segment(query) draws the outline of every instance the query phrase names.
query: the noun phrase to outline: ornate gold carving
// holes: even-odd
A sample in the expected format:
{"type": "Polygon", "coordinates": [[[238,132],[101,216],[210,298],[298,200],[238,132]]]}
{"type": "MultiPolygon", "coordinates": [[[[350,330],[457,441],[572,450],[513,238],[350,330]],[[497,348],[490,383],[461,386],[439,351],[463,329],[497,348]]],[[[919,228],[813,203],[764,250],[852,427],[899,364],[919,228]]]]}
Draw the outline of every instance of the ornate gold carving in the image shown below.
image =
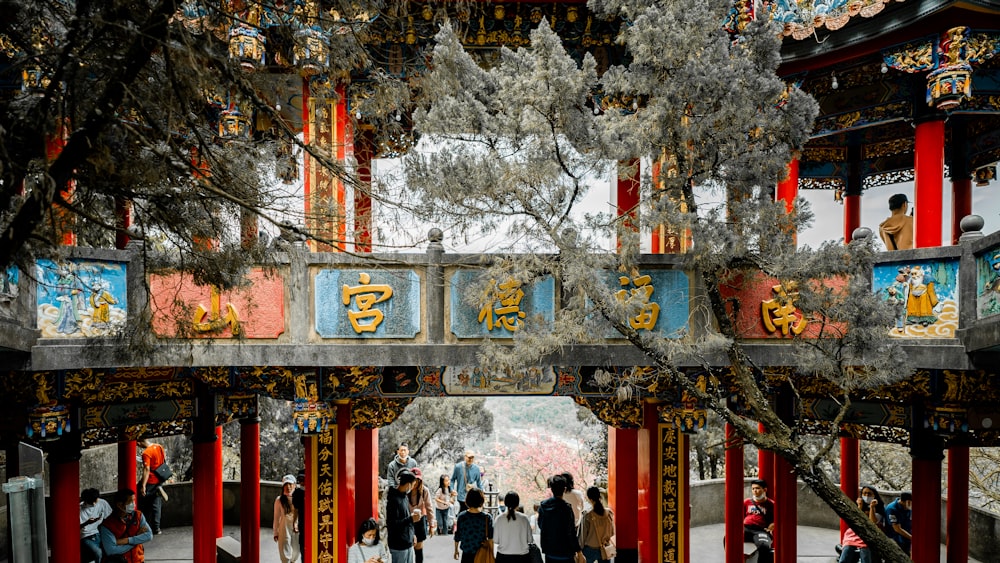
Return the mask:
{"type": "Polygon", "coordinates": [[[863,150],[863,158],[866,159],[880,158],[902,154],[912,153],[914,150],[915,142],[913,137],[902,138],[864,145],[863,150]]]}
{"type": "Polygon", "coordinates": [[[371,398],[363,398],[352,401],[350,407],[351,411],[350,424],[352,429],[368,429],[377,428],[388,425],[399,417],[413,398],[396,398],[390,399],[373,397],[371,398]]]}
{"type": "Polygon", "coordinates": [[[248,391],[262,392],[275,398],[293,399],[293,389],[294,377],[290,369],[286,368],[265,366],[257,366],[250,368],[238,368],[236,375],[240,387],[248,391]]]}
{"type": "Polygon", "coordinates": [[[230,386],[230,368],[225,366],[211,367],[195,368],[193,371],[193,376],[202,381],[211,387],[216,388],[224,388],[230,386]]]}
{"type": "Polygon", "coordinates": [[[638,399],[628,400],[619,400],[611,398],[595,398],[573,397],[577,403],[588,408],[602,422],[616,428],[638,428],[642,426],[642,404],[638,399]]]}
{"type": "Polygon", "coordinates": [[[102,386],[104,373],[87,368],[78,370],[70,371],[65,372],[63,377],[64,391],[63,396],[68,399],[82,398],[96,395],[102,386]]]}

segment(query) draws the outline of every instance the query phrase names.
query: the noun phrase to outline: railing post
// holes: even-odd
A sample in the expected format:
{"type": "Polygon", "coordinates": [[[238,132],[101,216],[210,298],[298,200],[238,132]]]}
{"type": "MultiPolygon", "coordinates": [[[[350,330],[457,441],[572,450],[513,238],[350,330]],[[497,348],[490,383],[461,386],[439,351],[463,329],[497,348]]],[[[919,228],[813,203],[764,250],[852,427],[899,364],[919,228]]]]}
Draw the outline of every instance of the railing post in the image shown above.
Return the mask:
{"type": "Polygon", "coordinates": [[[432,228],[428,234],[426,281],[427,285],[427,309],[425,318],[427,319],[427,342],[433,344],[444,343],[444,304],[445,296],[443,256],[444,248],[442,243],[443,233],[439,228],[432,228]]]}

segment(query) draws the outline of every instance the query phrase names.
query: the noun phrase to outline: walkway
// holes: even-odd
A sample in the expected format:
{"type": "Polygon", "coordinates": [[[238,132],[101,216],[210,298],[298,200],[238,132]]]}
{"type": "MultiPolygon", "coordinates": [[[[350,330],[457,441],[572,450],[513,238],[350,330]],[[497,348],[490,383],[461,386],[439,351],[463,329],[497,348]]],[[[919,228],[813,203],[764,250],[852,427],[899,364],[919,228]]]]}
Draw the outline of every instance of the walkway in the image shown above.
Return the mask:
{"type": "MultiPolygon", "coordinates": [[[[164,528],[163,534],[156,536],[147,546],[145,557],[147,563],[179,563],[193,561],[191,527],[164,528]]],[[[838,536],[837,530],[798,526],[798,561],[802,563],[836,563],[836,557],[833,548],[838,536]]],[[[724,551],[722,545],[723,523],[691,528],[692,560],[701,563],[724,563],[724,551]]],[[[425,543],[425,563],[453,563],[453,536],[436,536],[425,543]]],[[[280,563],[270,529],[261,529],[261,563],[280,563]]],[[[224,534],[238,538],[240,530],[238,526],[225,526],[224,534]]],[[[945,562],[945,549],[943,545],[941,561],[945,562]]],[[[976,560],[969,559],[970,563],[980,563],[976,560]]]]}

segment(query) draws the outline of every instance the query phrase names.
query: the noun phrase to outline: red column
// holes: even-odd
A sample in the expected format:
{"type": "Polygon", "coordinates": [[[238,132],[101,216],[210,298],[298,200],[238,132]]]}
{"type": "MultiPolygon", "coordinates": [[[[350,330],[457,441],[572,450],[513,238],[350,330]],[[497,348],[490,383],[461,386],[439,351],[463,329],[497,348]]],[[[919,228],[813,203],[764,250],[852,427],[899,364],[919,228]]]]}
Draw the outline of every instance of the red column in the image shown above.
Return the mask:
{"type": "Polygon", "coordinates": [[[968,178],[952,179],[952,245],[957,245],[962,232],[960,226],[960,222],[962,218],[972,213],[972,178],[968,178]]]}
{"type": "Polygon", "coordinates": [[[355,450],[355,434],[350,427],[350,407],[346,404],[339,404],[337,410],[336,441],[335,451],[337,455],[335,481],[337,489],[336,499],[337,505],[337,533],[343,541],[336,542],[339,560],[346,561],[346,550],[349,545],[345,539],[354,537],[357,529],[354,521],[356,490],[355,486],[356,468],[353,457],[355,450]]]}
{"type": "Polygon", "coordinates": [[[193,549],[194,563],[214,563],[216,559],[216,515],[221,513],[221,502],[216,492],[217,484],[221,476],[221,466],[217,466],[216,445],[220,441],[213,427],[212,431],[195,432],[193,450],[192,517],[193,549]]]}
{"type": "Polygon", "coordinates": [[[213,532],[216,538],[223,537],[223,492],[222,479],[223,457],[223,429],[219,425],[216,429],[216,440],[214,444],[213,452],[214,460],[213,464],[215,469],[213,476],[213,490],[214,500],[212,508],[213,519],[212,523],[213,527],[213,532]]]}
{"type": "MultiPolygon", "coordinates": [[[[624,229],[639,230],[639,208],[640,192],[639,171],[640,167],[638,158],[626,161],[619,161],[618,166],[618,179],[616,185],[616,205],[618,218],[624,217],[622,224],[624,229]]],[[[654,237],[654,248],[658,247],[654,237]]],[[[621,240],[617,244],[621,246],[621,240]]]]}
{"type": "Polygon", "coordinates": [[[947,496],[947,537],[947,563],[964,563],[968,561],[969,523],[969,508],[968,504],[969,490],[969,447],[953,447],[948,449],[947,496]]]}
{"type": "Polygon", "coordinates": [[[358,186],[354,191],[354,243],[356,252],[371,252],[372,202],[370,194],[372,185],[371,166],[374,155],[374,136],[372,130],[357,130],[354,136],[354,151],[357,167],[358,186]]]}
{"type": "Polygon", "coordinates": [[[115,247],[118,249],[124,249],[131,240],[126,230],[132,226],[132,201],[120,197],[115,199],[116,239],[115,247]]]}
{"type": "Polygon", "coordinates": [[[851,241],[854,230],[861,226],[861,194],[845,194],[844,199],[844,239],[847,244],[851,241]]]}
{"type": "MultiPolygon", "coordinates": [[[[62,456],[49,455],[51,513],[50,518],[51,530],[48,535],[51,548],[51,560],[55,562],[68,562],[79,561],[81,557],[79,537],[80,533],[79,508],[80,498],[80,472],[79,453],[77,449],[76,455],[62,456]]],[[[135,487],[133,482],[130,487],[135,487]]]]}
{"type": "Polygon", "coordinates": [[[743,461],[743,446],[742,439],[738,437],[733,426],[727,423],[725,427],[725,502],[724,500],[726,550],[725,563],[744,563],[743,552],[743,500],[744,496],[743,461]]]}
{"type": "Polygon", "coordinates": [[[679,562],[691,562],[691,542],[690,538],[691,516],[690,483],[690,437],[678,429],[668,428],[663,431],[675,432],[677,436],[678,462],[678,508],[682,516],[679,523],[682,529],[678,532],[680,548],[678,552],[679,562]]]}
{"type": "Polygon", "coordinates": [[[783,458],[775,455],[774,472],[774,484],[769,487],[769,492],[775,502],[775,563],[796,563],[797,556],[797,480],[790,464],[783,458]]]}
{"type": "Polygon", "coordinates": [[[635,485],[638,468],[638,430],[630,429],[608,428],[608,470],[609,482],[608,487],[609,503],[615,515],[617,555],[615,559],[619,563],[634,563],[638,561],[638,491],[635,485]]]}
{"type": "MultiPolygon", "coordinates": [[[[774,483],[774,454],[771,450],[758,449],[758,478],[763,479],[770,485],[774,483]]],[[[758,430],[761,434],[766,433],[765,425],[758,423],[758,430]]]]}
{"type": "Polygon", "coordinates": [[[911,557],[914,563],[936,563],[940,562],[941,524],[941,459],[922,459],[914,457],[912,461],[912,471],[913,509],[911,557]]]}
{"type": "Polygon", "coordinates": [[[137,471],[136,444],[135,440],[118,442],[118,485],[119,489],[127,488],[135,491],[137,484],[137,471]]]}
{"type": "Polygon", "coordinates": [[[942,205],[943,195],[945,123],[943,119],[937,118],[917,123],[915,135],[915,202],[915,248],[939,247],[942,240],[942,205]]]}
{"type": "Polygon", "coordinates": [[[639,561],[648,562],[658,561],[660,538],[662,534],[658,513],[659,499],[657,482],[659,475],[658,453],[660,448],[656,408],[653,403],[643,403],[643,427],[638,431],[637,448],[637,520],[639,561]]]}
{"type": "MultiPolygon", "coordinates": [[[[355,464],[356,468],[355,489],[355,528],[368,518],[378,518],[378,477],[379,473],[378,462],[378,428],[365,430],[355,430],[355,464]]],[[[425,478],[436,481],[432,475],[425,473],[425,478]]],[[[428,485],[433,490],[435,486],[428,485]]]]}
{"type": "MultiPolygon", "coordinates": [[[[854,438],[840,438],[841,457],[840,478],[841,490],[852,500],[857,498],[860,490],[859,473],[859,440],[854,438]]],[[[841,519],[840,527],[841,537],[849,526],[841,519]]]]}
{"type": "Polygon", "coordinates": [[[240,419],[240,455],[241,461],[240,472],[241,488],[240,505],[241,549],[242,560],[251,563],[258,563],[260,559],[260,526],[261,518],[260,507],[261,503],[260,486],[260,417],[240,419]]]}
{"type": "Polygon", "coordinates": [[[794,201],[797,196],[799,177],[799,158],[793,158],[789,163],[787,167],[787,178],[778,183],[776,193],[776,201],[785,201],[786,212],[790,213],[794,205],[794,201]]]}
{"type": "Polygon", "coordinates": [[[305,453],[305,468],[306,474],[305,499],[306,503],[304,548],[305,547],[304,561],[315,561],[317,552],[317,537],[315,532],[317,524],[317,498],[316,493],[318,484],[317,439],[315,435],[303,437],[305,453]]]}

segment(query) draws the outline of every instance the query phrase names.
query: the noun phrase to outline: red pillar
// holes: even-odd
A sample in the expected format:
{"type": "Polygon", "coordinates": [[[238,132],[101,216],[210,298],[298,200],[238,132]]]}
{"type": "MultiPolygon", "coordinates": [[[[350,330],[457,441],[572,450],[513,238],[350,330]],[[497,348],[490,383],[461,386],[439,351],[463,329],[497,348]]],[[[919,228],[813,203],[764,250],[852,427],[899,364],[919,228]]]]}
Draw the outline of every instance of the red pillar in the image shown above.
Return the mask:
{"type": "Polygon", "coordinates": [[[922,459],[915,456],[912,461],[912,471],[913,509],[911,557],[914,563],[939,563],[941,538],[941,459],[922,459]]]}
{"type": "Polygon", "coordinates": [[[223,457],[223,430],[220,425],[216,429],[216,439],[213,450],[214,462],[213,486],[212,491],[214,500],[212,508],[212,512],[213,518],[212,522],[215,538],[223,537],[223,492],[222,479],[223,457]]]}
{"type": "Polygon", "coordinates": [[[306,472],[305,501],[306,506],[304,547],[305,547],[304,561],[315,561],[318,549],[317,536],[315,532],[317,525],[317,490],[318,482],[317,439],[315,435],[303,437],[305,453],[305,468],[306,472]]]}
{"type": "Polygon", "coordinates": [[[343,540],[336,543],[338,560],[346,561],[348,544],[346,539],[354,537],[357,529],[354,521],[356,492],[355,481],[356,476],[353,455],[355,451],[355,433],[350,427],[350,409],[348,405],[342,403],[337,409],[336,442],[335,452],[337,460],[335,479],[337,490],[336,499],[338,508],[337,513],[337,535],[343,540]]]}
{"type": "Polygon", "coordinates": [[[969,490],[969,447],[953,447],[948,449],[947,496],[947,557],[947,563],[964,563],[968,561],[969,523],[969,508],[968,504],[969,490]]]}
{"type": "Polygon", "coordinates": [[[852,239],[854,230],[861,226],[861,194],[845,194],[844,199],[844,211],[845,215],[844,222],[844,239],[848,244],[852,239]]]}
{"type": "Polygon", "coordinates": [[[372,203],[371,196],[371,166],[374,155],[374,136],[372,130],[357,130],[354,136],[354,151],[357,167],[358,186],[354,191],[354,244],[356,252],[371,252],[372,203]]]}
{"type": "MultiPolygon", "coordinates": [[[[51,548],[51,560],[55,562],[68,562],[79,561],[81,557],[79,537],[80,533],[79,511],[80,493],[79,487],[80,476],[79,449],[73,456],[71,451],[57,456],[49,455],[51,513],[50,518],[51,531],[48,535],[51,548]]],[[[135,487],[133,482],[130,487],[135,487]]]]}
{"type": "Polygon", "coordinates": [[[797,556],[797,480],[790,464],[783,458],[775,455],[774,468],[774,485],[768,490],[775,502],[775,563],[796,563],[797,556]]]}
{"type": "Polygon", "coordinates": [[[242,560],[251,563],[258,563],[260,559],[260,525],[261,519],[260,506],[261,502],[260,493],[260,434],[259,429],[260,417],[240,419],[240,452],[241,462],[240,487],[241,491],[240,512],[241,540],[241,552],[242,560]]]}
{"type": "Polygon", "coordinates": [[[916,123],[915,142],[915,222],[915,248],[939,247],[942,240],[942,217],[941,213],[943,194],[945,121],[939,117],[916,123]]]}
{"type": "MultiPolygon", "coordinates": [[[[857,498],[860,490],[859,473],[859,463],[860,443],[858,439],[852,438],[840,438],[841,457],[840,478],[841,490],[852,500],[857,498]]],[[[841,537],[849,526],[841,519],[840,527],[841,537]]]]}
{"type": "Polygon", "coordinates": [[[135,491],[137,484],[137,471],[136,444],[135,440],[118,442],[118,485],[119,489],[127,488],[135,491]]]}
{"type": "Polygon", "coordinates": [[[794,205],[794,201],[797,196],[799,177],[799,158],[793,158],[789,163],[787,167],[787,178],[778,183],[776,193],[776,201],[785,201],[786,212],[790,213],[794,205]]]}
{"type": "Polygon", "coordinates": [[[216,527],[217,515],[221,513],[221,500],[216,492],[217,484],[221,476],[221,466],[217,466],[216,445],[220,440],[212,427],[211,431],[195,432],[193,452],[192,516],[193,549],[194,563],[214,563],[216,559],[216,527]]]}
{"type": "MultiPolygon", "coordinates": [[[[379,473],[378,462],[378,428],[373,429],[355,430],[355,456],[354,460],[356,468],[355,491],[355,529],[367,518],[378,518],[378,477],[379,473]]],[[[437,481],[431,474],[425,474],[425,478],[437,481]]],[[[434,489],[437,485],[428,485],[429,489],[434,489]]]]}
{"type": "MultiPolygon", "coordinates": [[[[622,225],[623,229],[638,230],[639,226],[639,210],[640,190],[639,173],[640,167],[638,158],[625,161],[619,161],[618,166],[618,179],[616,185],[616,200],[617,216],[622,218],[622,225]]],[[[654,233],[654,249],[659,246],[656,242],[654,233]]],[[[621,240],[617,244],[621,246],[621,240]]]]}
{"type": "Polygon", "coordinates": [[[744,487],[743,464],[743,446],[742,439],[738,437],[733,426],[727,423],[725,427],[725,486],[724,499],[725,521],[724,536],[726,540],[725,563],[744,563],[743,554],[743,509],[744,487]]]}
{"type": "MultiPolygon", "coordinates": [[[[771,450],[758,449],[758,479],[764,479],[771,486],[774,482],[774,454],[771,450]]],[[[766,433],[765,425],[758,423],[758,430],[761,434],[766,433]]]]}
{"type": "Polygon", "coordinates": [[[638,431],[637,442],[637,521],[639,561],[646,562],[658,561],[659,543],[662,533],[658,513],[659,501],[658,488],[659,466],[658,462],[659,444],[658,419],[655,405],[651,403],[643,403],[643,427],[638,431]]]}
{"type": "Polygon", "coordinates": [[[957,245],[962,232],[960,226],[961,219],[966,216],[972,214],[972,178],[967,178],[953,179],[952,180],[952,245],[957,245]]]}
{"type": "Polygon", "coordinates": [[[130,240],[127,230],[132,226],[132,202],[124,198],[115,198],[116,240],[115,248],[120,249],[125,249],[130,240]]]}
{"type": "Polygon", "coordinates": [[[638,470],[638,430],[630,429],[608,428],[608,466],[609,483],[608,487],[609,503],[615,515],[616,525],[617,554],[616,559],[619,563],[635,563],[638,559],[638,523],[637,519],[638,509],[638,492],[635,482],[638,470]]]}

